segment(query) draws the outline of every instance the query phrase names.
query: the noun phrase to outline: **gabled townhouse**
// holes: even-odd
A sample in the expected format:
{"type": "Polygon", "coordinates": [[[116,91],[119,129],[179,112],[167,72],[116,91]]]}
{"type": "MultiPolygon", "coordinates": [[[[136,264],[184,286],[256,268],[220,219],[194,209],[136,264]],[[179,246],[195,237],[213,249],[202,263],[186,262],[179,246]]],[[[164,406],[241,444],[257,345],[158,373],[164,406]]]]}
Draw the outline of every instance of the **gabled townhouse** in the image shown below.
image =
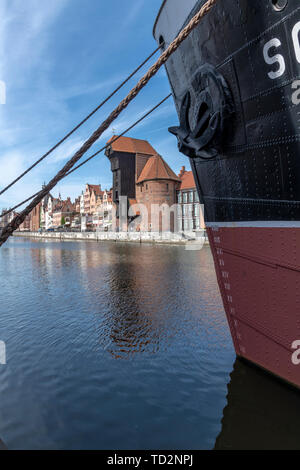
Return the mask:
{"type": "Polygon", "coordinates": [[[73,225],[72,224],[73,220],[76,215],[76,211],[75,204],[72,203],[70,198],[69,197],[64,201],[60,201],[56,207],[53,212],[53,227],[56,228],[63,226],[69,228],[73,225]]]}

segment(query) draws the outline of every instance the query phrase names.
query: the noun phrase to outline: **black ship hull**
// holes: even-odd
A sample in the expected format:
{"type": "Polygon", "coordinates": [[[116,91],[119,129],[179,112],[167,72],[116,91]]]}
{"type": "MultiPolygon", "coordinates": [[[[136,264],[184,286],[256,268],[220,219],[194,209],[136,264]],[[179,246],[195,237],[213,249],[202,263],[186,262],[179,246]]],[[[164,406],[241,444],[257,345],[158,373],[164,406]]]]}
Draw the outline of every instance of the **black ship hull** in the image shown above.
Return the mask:
{"type": "MultiPolygon", "coordinates": [[[[205,209],[205,218],[216,267],[217,276],[233,340],[237,354],[259,365],[300,388],[300,137],[300,6],[297,0],[223,0],[218,2],[169,60],[166,67],[181,125],[169,129],[177,138],[180,151],[189,157],[200,197],[205,209]]],[[[189,0],[185,6],[176,1],[165,0],[154,28],[155,39],[166,47],[205,2],[189,0]]]]}

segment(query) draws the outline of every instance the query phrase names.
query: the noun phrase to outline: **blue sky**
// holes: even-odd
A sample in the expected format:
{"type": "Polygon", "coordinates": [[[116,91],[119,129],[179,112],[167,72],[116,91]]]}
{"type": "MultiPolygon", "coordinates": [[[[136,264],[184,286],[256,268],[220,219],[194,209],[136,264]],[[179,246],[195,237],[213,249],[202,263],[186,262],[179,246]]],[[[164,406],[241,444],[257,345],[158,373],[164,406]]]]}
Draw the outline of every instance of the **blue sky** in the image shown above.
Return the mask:
{"type": "MultiPolygon", "coordinates": [[[[0,106],[0,187],[4,186],[46,151],[106,97],[156,46],[152,33],[153,24],[162,0],[51,0],[44,2],[37,0],[0,0],[0,80],[5,81],[7,89],[7,103],[0,106]]],[[[0,208],[11,206],[35,192],[57,172],[133,86],[143,73],[139,74],[59,149],[19,183],[0,198],[0,208]]],[[[179,172],[182,165],[188,166],[188,160],[178,152],[176,139],[168,133],[168,128],[178,122],[173,102],[171,98],[140,126],[130,132],[129,136],[149,140],[175,171],[179,172]]],[[[109,162],[102,153],[83,168],[68,177],[52,192],[56,196],[60,190],[63,197],[71,196],[73,200],[81,191],[86,183],[97,184],[101,183],[103,188],[110,188],[112,179],[109,162]]],[[[112,126],[117,134],[121,132],[171,91],[163,68],[112,126]]],[[[100,148],[113,134],[111,127],[86,156],[100,148]]]]}

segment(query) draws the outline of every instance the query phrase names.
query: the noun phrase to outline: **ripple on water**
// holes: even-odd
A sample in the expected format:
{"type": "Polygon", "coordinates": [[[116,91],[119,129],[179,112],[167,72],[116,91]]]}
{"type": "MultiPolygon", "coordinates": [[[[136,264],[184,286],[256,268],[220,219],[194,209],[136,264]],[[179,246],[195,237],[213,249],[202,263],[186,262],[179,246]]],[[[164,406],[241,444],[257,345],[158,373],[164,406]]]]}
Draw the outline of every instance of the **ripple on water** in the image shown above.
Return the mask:
{"type": "Polygon", "coordinates": [[[212,448],[221,427],[222,412],[226,402],[227,384],[234,358],[232,345],[216,282],[210,250],[206,248],[199,252],[187,252],[182,247],[170,246],[45,242],[13,239],[0,252],[1,297],[0,338],[7,343],[8,365],[0,368],[0,436],[10,448],[102,448],[110,449],[151,448],[212,448]]]}

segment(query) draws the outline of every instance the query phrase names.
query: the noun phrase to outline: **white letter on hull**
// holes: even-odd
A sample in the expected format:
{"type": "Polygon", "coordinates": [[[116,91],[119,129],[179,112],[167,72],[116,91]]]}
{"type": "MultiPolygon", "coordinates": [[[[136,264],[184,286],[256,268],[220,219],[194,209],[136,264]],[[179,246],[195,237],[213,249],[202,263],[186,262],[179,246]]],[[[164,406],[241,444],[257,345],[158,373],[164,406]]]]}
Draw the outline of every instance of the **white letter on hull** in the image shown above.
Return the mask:
{"type": "Polygon", "coordinates": [[[299,39],[300,25],[300,21],[294,25],[292,32],[292,35],[294,47],[295,52],[298,63],[300,63],[300,44],[299,39]]]}
{"type": "Polygon", "coordinates": [[[300,365],[300,340],[298,340],[293,342],[292,347],[293,350],[297,350],[293,353],[292,358],[292,363],[295,365],[300,365]]]}
{"type": "Polygon", "coordinates": [[[274,47],[277,48],[281,45],[281,41],[277,38],[272,39],[272,40],[265,44],[263,52],[264,56],[265,62],[270,65],[277,63],[279,64],[279,70],[275,72],[269,72],[268,75],[271,79],[275,79],[281,77],[284,73],[286,69],[285,61],[283,56],[281,54],[277,54],[272,57],[269,56],[269,53],[270,49],[274,47]]]}
{"type": "Polygon", "coordinates": [[[296,80],[292,85],[292,89],[297,90],[292,93],[292,103],[295,105],[299,105],[300,103],[300,80],[296,80]]]}

